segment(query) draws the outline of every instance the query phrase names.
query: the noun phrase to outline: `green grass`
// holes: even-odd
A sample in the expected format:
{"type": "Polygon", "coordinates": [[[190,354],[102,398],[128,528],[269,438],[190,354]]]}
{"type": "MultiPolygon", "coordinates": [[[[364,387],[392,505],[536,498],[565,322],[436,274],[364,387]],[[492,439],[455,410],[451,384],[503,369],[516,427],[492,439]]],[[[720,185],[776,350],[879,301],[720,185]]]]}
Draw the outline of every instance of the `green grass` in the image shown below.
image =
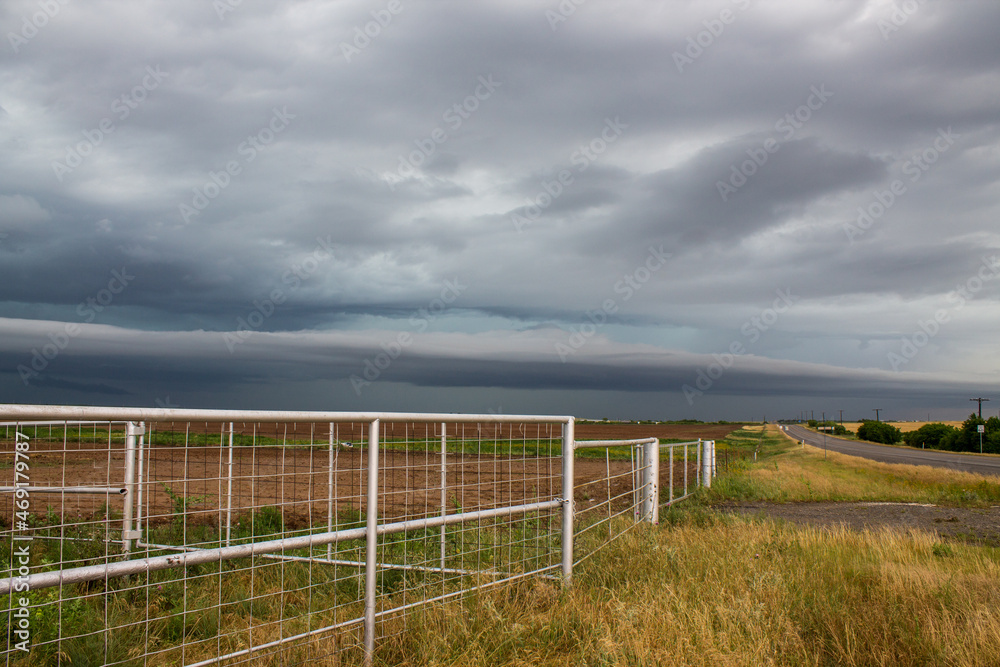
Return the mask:
{"type": "MultiPolygon", "coordinates": [[[[985,476],[939,468],[881,463],[806,446],[801,446],[772,427],[765,436],[756,464],[745,462],[731,470],[720,473],[707,497],[711,503],[729,500],[783,502],[819,501],[909,502],[970,507],[986,507],[1000,503],[1000,478],[985,476]]],[[[749,438],[746,433],[736,432],[726,438],[728,444],[738,449],[746,449],[749,438]]]]}

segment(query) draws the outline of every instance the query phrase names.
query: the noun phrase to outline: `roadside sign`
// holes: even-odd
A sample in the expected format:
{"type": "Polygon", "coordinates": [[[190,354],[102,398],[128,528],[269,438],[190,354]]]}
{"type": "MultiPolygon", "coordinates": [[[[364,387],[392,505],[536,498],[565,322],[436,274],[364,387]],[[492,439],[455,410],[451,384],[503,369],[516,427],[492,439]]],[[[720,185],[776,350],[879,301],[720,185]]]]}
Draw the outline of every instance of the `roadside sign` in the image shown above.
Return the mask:
{"type": "Polygon", "coordinates": [[[985,426],[981,424],[979,426],[978,424],[977,431],[980,433],[984,433],[985,431],[985,426]]]}

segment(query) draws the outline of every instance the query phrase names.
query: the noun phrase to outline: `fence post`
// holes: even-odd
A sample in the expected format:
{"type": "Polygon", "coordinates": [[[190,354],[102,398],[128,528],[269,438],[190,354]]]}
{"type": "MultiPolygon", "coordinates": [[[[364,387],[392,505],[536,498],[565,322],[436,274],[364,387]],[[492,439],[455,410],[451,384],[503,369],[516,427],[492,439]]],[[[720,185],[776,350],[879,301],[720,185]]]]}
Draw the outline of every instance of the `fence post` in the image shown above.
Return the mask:
{"type": "MultiPolygon", "coordinates": [[[[142,521],[144,474],[144,454],[145,444],[144,434],[139,436],[136,446],[138,452],[137,459],[136,482],[137,487],[136,500],[134,515],[134,522],[135,530],[139,537],[137,537],[141,545],[142,535],[142,521]]],[[[141,422],[140,426],[145,427],[145,422],[141,422]]]]}
{"type": "Polygon", "coordinates": [[[711,442],[711,475],[713,478],[717,476],[716,455],[716,443],[713,439],[711,442]]]}
{"type": "Polygon", "coordinates": [[[125,452],[125,482],[126,494],[123,512],[123,518],[122,541],[124,554],[130,554],[132,540],[140,537],[133,532],[133,515],[136,492],[136,438],[146,433],[143,425],[138,425],[133,422],[126,422],[125,452]]]}
{"type": "MultiPolygon", "coordinates": [[[[328,511],[327,532],[332,532],[334,524],[334,484],[335,462],[335,426],[333,422],[329,422],[329,429],[328,470],[328,496],[327,507],[328,511]]],[[[333,547],[332,543],[327,545],[327,560],[332,560],[332,551],[333,547]]]]}
{"type": "Polygon", "coordinates": [[[574,462],[575,420],[571,416],[563,425],[562,460],[563,490],[562,553],[562,565],[563,585],[567,587],[571,584],[572,576],[573,558],[574,516],[575,511],[574,496],[574,462]]]}
{"type": "Polygon", "coordinates": [[[231,543],[231,533],[233,478],[234,435],[234,423],[229,421],[228,455],[227,472],[227,490],[226,513],[226,537],[225,542],[228,547],[231,543]]]}
{"type": "Polygon", "coordinates": [[[684,495],[687,496],[688,492],[688,449],[689,445],[685,443],[684,448],[684,464],[683,462],[684,470],[684,495]]]}
{"type": "Polygon", "coordinates": [[[376,572],[377,554],[378,478],[379,456],[379,439],[380,419],[374,419],[369,426],[367,493],[366,548],[364,635],[364,666],[371,667],[373,658],[375,629],[376,572]]]}
{"type": "Polygon", "coordinates": [[[696,450],[696,486],[700,486],[703,484],[702,479],[702,464],[703,442],[701,438],[699,438],[696,450]]]}
{"type": "Polygon", "coordinates": [[[674,473],[674,447],[668,447],[669,461],[669,485],[668,502],[672,503],[673,499],[674,473]]]}
{"type": "MultiPolygon", "coordinates": [[[[440,463],[441,467],[440,472],[441,486],[440,497],[442,519],[447,515],[447,457],[446,450],[447,446],[446,423],[441,422],[441,448],[440,463]]],[[[447,527],[442,524],[440,539],[440,566],[443,579],[446,563],[446,533],[447,527]]]]}
{"type": "Polygon", "coordinates": [[[700,449],[700,455],[702,466],[701,473],[702,481],[702,485],[707,488],[711,488],[712,482],[713,454],[712,449],[715,442],[708,440],[704,440],[700,449]]]}
{"type": "Polygon", "coordinates": [[[642,479],[642,504],[641,513],[642,519],[654,524],[658,523],[658,500],[659,478],[659,444],[657,439],[643,444],[642,479]]]}

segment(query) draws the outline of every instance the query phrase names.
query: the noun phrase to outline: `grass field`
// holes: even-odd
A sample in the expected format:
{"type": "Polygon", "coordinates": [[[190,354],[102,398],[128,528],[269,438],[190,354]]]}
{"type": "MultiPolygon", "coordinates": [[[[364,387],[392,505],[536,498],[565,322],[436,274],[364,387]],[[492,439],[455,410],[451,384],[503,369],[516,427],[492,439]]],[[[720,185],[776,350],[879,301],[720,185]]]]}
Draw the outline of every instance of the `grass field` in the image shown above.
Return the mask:
{"type": "Polygon", "coordinates": [[[925,534],[831,532],[715,515],[705,510],[670,511],[665,517],[667,525],[634,531],[579,569],[575,585],[568,593],[540,583],[475,596],[463,611],[452,605],[429,612],[419,625],[379,652],[382,665],[735,665],[987,665],[1000,663],[1000,625],[994,612],[1000,602],[1000,591],[994,584],[1000,572],[997,553],[972,547],[941,545],[925,534]]]}
{"type": "Polygon", "coordinates": [[[742,454],[757,449],[758,461],[735,465],[694,501],[665,511],[658,527],[639,527],[576,569],[573,588],[565,592],[548,583],[531,583],[472,596],[463,609],[454,604],[435,608],[381,649],[377,658],[384,665],[886,665],[1000,665],[1000,621],[995,611],[1000,603],[1000,549],[940,541],[934,533],[811,528],[715,512],[710,503],[749,497],[795,501],[812,499],[945,501],[976,506],[990,502],[998,490],[995,484],[975,475],[863,462],[797,446],[772,427],[762,436],[759,429],[743,428],[719,444],[742,454]]]}
{"type": "MultiPolygon", "coordinates": [[[[995,478],[940,468],[874,462],[833,452],[825,453],[808,445],[804,447],[769,425],[758,465],[746,467],[744,471],[720,477],[706,497],[713,501],[729,500],[788,502],[813,501],[860,501],[913,502],[975,507],[982,507],[1000,503],[1000,486],[995,478]]],[[[749,427],[735,433],[728,439],[737,442],[753,442],[755,437],[744,435],[749,432],[749,427]]],[[[736,446],[745,450],[747,444],[736,446]]]]}

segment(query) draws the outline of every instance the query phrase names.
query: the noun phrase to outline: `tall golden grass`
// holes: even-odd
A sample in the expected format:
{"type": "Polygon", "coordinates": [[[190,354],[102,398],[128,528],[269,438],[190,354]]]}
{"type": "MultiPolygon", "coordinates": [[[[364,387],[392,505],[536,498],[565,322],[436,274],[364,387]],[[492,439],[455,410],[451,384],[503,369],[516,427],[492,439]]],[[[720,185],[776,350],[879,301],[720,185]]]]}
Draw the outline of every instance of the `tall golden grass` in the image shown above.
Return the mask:
{"type": "Polygon", "coordinates": [[[554,583],[534,581],[470,596],[464,603],[427,608],[379,649],[378,662],[385,665],[725,665],[830,665],[902,667],[921,665],[987,666],[1000,664],[1000,549],[943,541],[931,532],[889,530],[853,532],[845,528],[802,527],[761,519],[716,513],[705,503],[748,495],[761,500],[892,500],[983,505],[1000,492],[996,479],[938,469],[882,464],[794,445],[769,426],[760,446],[746,432],[729,443],[736,449],[752,446],[760,450],[760,461],[719,477],[711,492],[702,491],[696,501],[667,511],[660,526],[639,526],[577,568],[572,588],[562,591],[554,583]]]}
{"type": "Polygon", "coordinates": [[[802,446],[773,427],[769,425],[765,449],[770,451],[757,465],[749,467],[744,473],[724,476],[713,487],[708,498],[716,500],[755,500],[781,502],[806,501],[869,501],[914,502],[982,507],[1000,503],[1000,478],[927,466],[882,463],[829,451],[807,445],[802,446]]]}
{"type": "Polygon", "coordinates": [[[553,583],[533,582],[469,597],[464,608],[452,605],[428,609],[378,652],[381,665],[813,665],[886,666],[1000,664],[1000,578],[997,551],[962,545],[942,545],[929,533],[806,528],[736,517],[717,516],[698,509],[668,512],[666,526],[637,529],[579,568],[572,589],[560,592],[553,583]]]}

